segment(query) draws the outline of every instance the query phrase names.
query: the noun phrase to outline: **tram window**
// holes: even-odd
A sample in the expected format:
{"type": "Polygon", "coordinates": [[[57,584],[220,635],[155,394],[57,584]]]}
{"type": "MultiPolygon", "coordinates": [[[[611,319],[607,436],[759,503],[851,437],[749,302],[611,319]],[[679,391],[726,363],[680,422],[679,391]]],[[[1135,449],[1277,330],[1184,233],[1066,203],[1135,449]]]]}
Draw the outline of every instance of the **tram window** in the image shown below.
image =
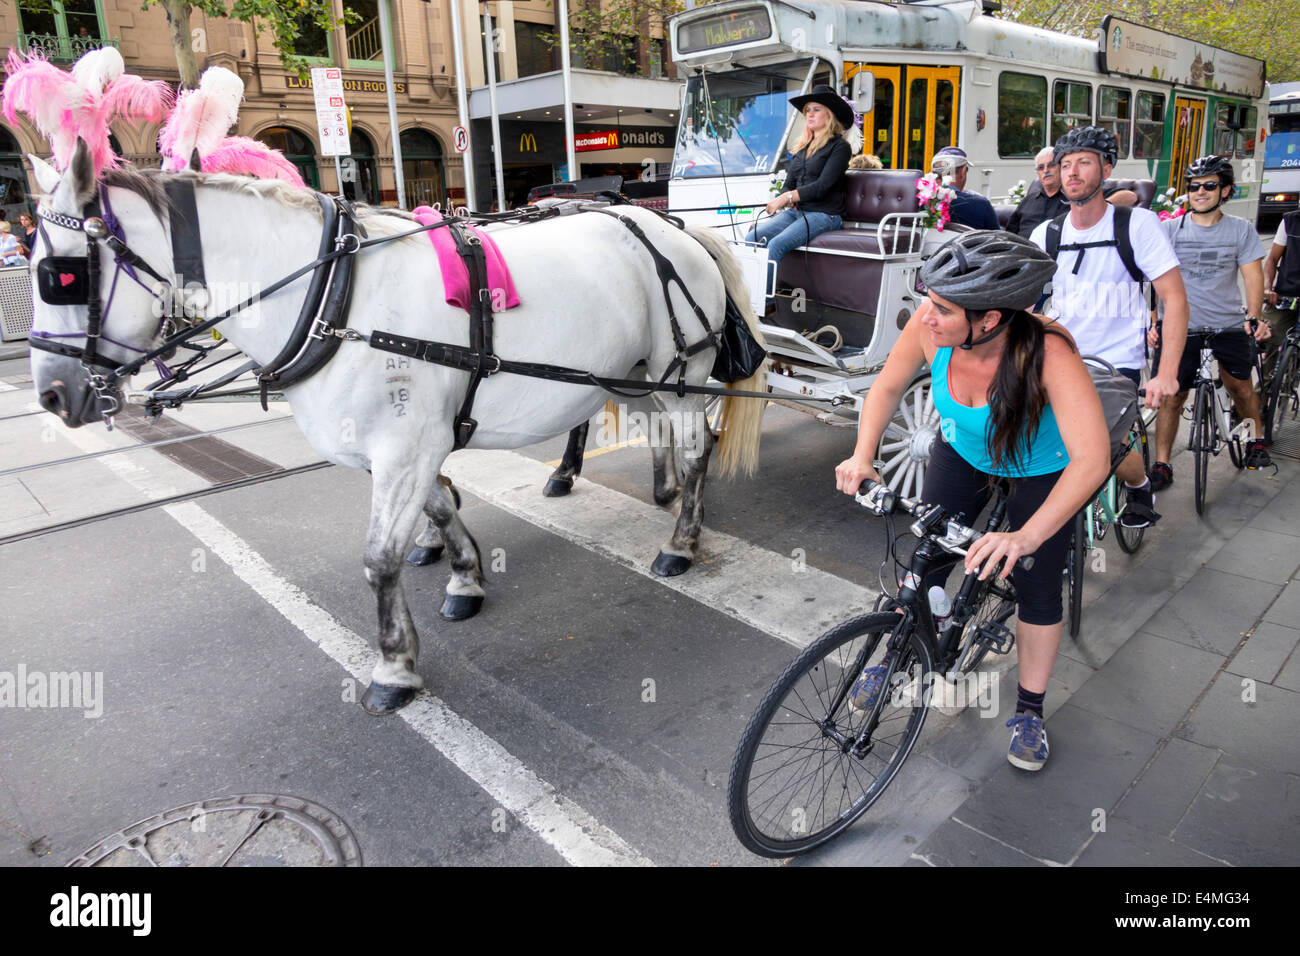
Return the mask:
{"type": "Polygon", "coordinates": [[[952,82],[948,80],[939,80],[936,85],[936,99],[933,148],[935,152],[944,147],[954,145],[952,134],[952,122],[954,98],[954,88],[952,82]]]}
{"type": "Polygon", "coordinates": [[[1089,84],[1057,80],[1054,86],[1052,125],[1052,138],[1053,142],[1070,129],[1089,125],[1092,119],[1091,98],[1091,88],[1089,84]]]}
{"type": "Polygon", "coordinates": [[[873,136],[870,143],[865,144],[865,148],[875,153],[886,169],[893,168],[893,152],[891,135],[895,124],[894,110],[895,100],[894,83],[892,79],[877,77],[875,81],[873,110],[871,116],[873,136]]]}
{"type": "Polygon", "coordinates": [[[1031,158],[1044,146],[1045,119],[1047,112],[1047,82],[1044,77],[1004,71],[999,77],[998,90],[998,151],[1001,158],[1031,158]]]}
{"type": "Polygon", "coordinates": [[[927,97],[927,81],[921,77],[910,82],[908,96],[908,109],[907,140],[905,146],[905,153],[907,160],[907,168],[925,170],[925,154],[924,131],[926,127],[927,97]]]}
{"type": "Polygon", "coordinates": [[[1165,98],[1164,94],[1141,91],[1137,96],[1136,122],[1133,154],[1135,158],[1150,158],[1157,159],[1161,156],[1164,134],[1164,110],[1165,98]]]}
{"type": "Polygon", "coordinates": [[[1238,133],[1235,154],[1238,158],[1252,158],[1255,154],[1257,119],[1257,109],[1253,107],[1242,107],[1243,116],[1238,133]]]}
{"type": "Polygon", "coordinates": [[[1099,88],[1097,125],[1110,130],[1115,134],[1120,145],[1119,159],[1128,157],[1131,130],[1131,93],[1127,90],[1115,87],[1103,86],[1099,88]]]}
{"type": "Polygon", "coordinates": [[[1234,105],[1226,103],[1219,103],[1216,109],[1212,152],[1219,155],[1232,155],[1236,131],[1237,109],[1234,105]]]}

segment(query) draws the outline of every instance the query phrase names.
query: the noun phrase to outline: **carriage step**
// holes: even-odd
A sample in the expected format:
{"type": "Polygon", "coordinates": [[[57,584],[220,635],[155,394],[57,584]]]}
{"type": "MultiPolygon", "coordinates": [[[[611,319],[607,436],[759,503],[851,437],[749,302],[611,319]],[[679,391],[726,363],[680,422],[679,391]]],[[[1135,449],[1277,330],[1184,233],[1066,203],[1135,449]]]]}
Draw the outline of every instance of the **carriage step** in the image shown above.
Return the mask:
{"type": "Polygon", "coordinates": [[[979,626],[974,639],[980,645],[997,654],[1006,654],[1011,650],[1014,644],[1014,634],[1004,625],[997,622],[989,621],[979,626]]]}

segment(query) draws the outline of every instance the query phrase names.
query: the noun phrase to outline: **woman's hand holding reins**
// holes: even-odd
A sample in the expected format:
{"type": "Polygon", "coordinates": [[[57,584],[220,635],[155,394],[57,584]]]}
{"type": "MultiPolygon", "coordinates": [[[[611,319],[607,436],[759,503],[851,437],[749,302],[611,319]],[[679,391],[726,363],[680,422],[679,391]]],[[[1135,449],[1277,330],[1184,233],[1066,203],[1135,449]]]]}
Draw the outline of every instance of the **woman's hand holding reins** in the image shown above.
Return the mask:
{"type": "Polygon", "coordinates": [[[883,481],[870,461],[855,457],[850,457],[836,467],[837,490],[849,495],[855,495],[862,482],[869,479],[878,482],[883,481]]]}
{"type": "Polygon", "coordinates": [[[977,540],[968,550],[965,560],[966,573],[974,573],[978,570],[980,580],[985,580],[1001,560],[1006,559],[999,577],[1004,580],[1009,577],[1017,562],[1023,557],[1034,554],[1044,542],[1023,527],[1020,531],[988,533],[977,540]]]}

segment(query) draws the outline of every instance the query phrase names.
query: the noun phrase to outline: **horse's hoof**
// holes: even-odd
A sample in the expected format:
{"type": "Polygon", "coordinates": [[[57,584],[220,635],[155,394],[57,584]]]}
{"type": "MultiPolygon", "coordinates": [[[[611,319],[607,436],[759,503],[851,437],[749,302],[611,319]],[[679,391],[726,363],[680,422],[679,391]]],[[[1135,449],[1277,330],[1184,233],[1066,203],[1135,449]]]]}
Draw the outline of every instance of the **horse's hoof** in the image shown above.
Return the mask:
{"type": "Polygon", "coordinates": [[[484,598],[480,595],[455,595],[447,594],[439,613],[446,620],[461,620],[469,618],[477,614],[481,608],[484,598]]]}
{"type": "Polygon", "coordinates": [[[418,692],[417,688],[402,686],[383,685],[373,682],[364,693],[360,702],[363,709],[370,715],[381,716],[393,713],[409,703],[418,692]]]}
{"type": "Polygon", "coordinates": [[[553,478],[548,479],[543,492],[545,497],[561,497],[566,496],[571,492],[574,482],[572,478],[553,478]]]}
{"type": "Polygon", "coordinates": [[[443,546],[439,545],[435,547],[414,546],[406,558],[406,563],[415,566],[426,566],[437,562],[443,554],[443,546]]]}
{"type": "Polygon", "coordinates": [[[661,552],[652,564],[652,571],[655,575],[666,577],[680,575],[689,569],[692,562],[690,558],[661,552]]]}

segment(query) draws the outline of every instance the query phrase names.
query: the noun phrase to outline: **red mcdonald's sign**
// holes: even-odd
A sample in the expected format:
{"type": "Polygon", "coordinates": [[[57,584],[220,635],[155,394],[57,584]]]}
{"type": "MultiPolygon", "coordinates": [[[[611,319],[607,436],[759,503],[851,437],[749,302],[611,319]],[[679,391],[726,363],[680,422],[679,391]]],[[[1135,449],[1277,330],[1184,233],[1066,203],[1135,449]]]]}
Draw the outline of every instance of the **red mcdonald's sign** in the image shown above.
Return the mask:
{"type": "Polygon", "coordinates": [[[575,151],[580,152],[611,149],[619,148],[619,135],[617,130],[604,130],[580,133],[574,136],[575,151]]]}

